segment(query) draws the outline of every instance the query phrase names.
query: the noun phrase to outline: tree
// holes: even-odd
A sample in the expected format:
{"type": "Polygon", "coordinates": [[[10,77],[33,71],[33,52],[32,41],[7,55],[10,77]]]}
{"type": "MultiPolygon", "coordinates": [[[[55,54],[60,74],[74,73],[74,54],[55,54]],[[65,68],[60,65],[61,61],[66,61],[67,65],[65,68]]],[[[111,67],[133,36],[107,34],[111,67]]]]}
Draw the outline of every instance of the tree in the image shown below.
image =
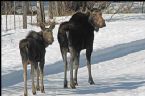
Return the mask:
{"type": "Polygon", "coordinates": [[[48,11],[49,17],[49,19],[53,19],[53,10],[52,6],[54,2],[52,1],[51,0],[48,4],[48,9],[49,13],[48,11]]]}
{"type": "Polygon", "coordinates": [[[27,27],[27,1],[23,1],[23,28],[26,29],[27,27]]]}
{"type": "Polygon", "coordinates": [[[7,9],[7,2],[5,2],[5,9],[6,21],[6,32],[7,30],[7,12],[8,14],[7,9]]]}
{"type": "Polygon", "coordinates": [[[45,18],[44,7],[42,1],[37,1],[37,22],[38,24],[42,23],[45,24],[45,18]]]}
{"type": "Polygon", "coordinates": [[[14,12],[13,10],[14,14],[14,30],[16,27],[15,16],[15,0],[14,2],[14,12]]]}
{"type": "Polygon", "coordinates": [[[142,7],[142,13],[144,13],[144,2],[143,0],[142,7]]]}

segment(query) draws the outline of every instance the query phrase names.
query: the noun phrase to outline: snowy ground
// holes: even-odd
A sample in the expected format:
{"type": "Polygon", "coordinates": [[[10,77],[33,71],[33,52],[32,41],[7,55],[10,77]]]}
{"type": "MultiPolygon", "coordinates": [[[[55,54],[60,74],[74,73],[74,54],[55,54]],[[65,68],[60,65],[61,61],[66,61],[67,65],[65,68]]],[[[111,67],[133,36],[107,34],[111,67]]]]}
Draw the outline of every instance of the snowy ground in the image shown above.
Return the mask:
{"type": "MultiPolygon", "coordinates": [[[[92,54],[92,74],[94,79],[95,85],[89,85],[87,81],[88,79],[88,73],[86,65],[85,54],[85,50],[81,51],[80,68],[78,74],[78,84],[80,85],[75,88],[77,89],[69,89],[71,88],[65,89],[63,87],[63,64],[61,56],[57,39],[57,34],[59,25],[57,25],[53,31],[54,39],[54,43],[46,49],[46,62],[44,71],[45,75],[44,78],[45,94],[38,91],[36,96],[60,96],[58,95],[65,96],[145,96],[145,25],[145,14],[120,14],[113,17],[115,18],[109,21],[110,15],[105,14],[104,17],[106,21],[107,26],[99,31],[97,34],[95,31],[94,47],[93,45],[94,50],[92,54]]],[[[6,32],[2,30],[2,36],[1,34],[2,42],[2,96],[23,96],[23,71],[22,66],[21,59],[18,46],[19,40],[23,39],[27,35],[28,31],[33,30],[39,31],[40,29],[39,27],[28,25],[28,29],[21,29],[11,30],[6,32]]],[[[30,66],[29,64],[28,69],[28,92],[29,96],[33,96],[31,91],[30,66]]],[[[62,20],[68,20],[70,17],[62,19],[60,17],[55,19],[60,22],[62,20]]],[[[4,20],[0,26],[5,27],[4,20]]],[[[68,79],[69,80],[69,75],[68,79]]]]}

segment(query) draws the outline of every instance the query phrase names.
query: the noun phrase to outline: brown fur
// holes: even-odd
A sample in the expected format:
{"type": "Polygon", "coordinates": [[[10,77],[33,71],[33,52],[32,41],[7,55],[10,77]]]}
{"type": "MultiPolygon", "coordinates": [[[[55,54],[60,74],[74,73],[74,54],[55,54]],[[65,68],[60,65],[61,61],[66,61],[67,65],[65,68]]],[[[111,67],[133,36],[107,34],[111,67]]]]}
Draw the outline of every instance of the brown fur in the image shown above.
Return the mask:
{"type": "Polygon", "coordinates": [[[19,45],[20,53],[22,60],[23,67],[24,73],[23,71],[24,81],[24,96],[27,96],[28,95],[27,88],[27,65],[30,64],[31,64],[31,70],[32,86],[32,93],[35,94],[36,94],[36,89],[39,90],[41,90],[42,93],[46,92],[44,91],[43,76],[44,75],[43,72],[45,60],[45,49],[48,45],[52,44],[54,40],[53,37],[52,31],[55,26],[54,22],[49,28],[45,28],[45,26],[41,25],[40,26],[42,30],[41,32],[37,32],[33,31],[29,32],[29,33],[26,37],[25,39],[20,40],[19,45]],[[37,75],[37,85],[35,86],[34,80],[35,72],[37,75]],[[41,85],[39,88],[39,74],[40,76],[41,85]]]}
{"type": "Polygon", "coordinates": [[[68,85],[67,84],[67,52],[70,52],[70,86],[71,88],[75,88],[75,85],[78,85],[77,80],[77,74],[79,65],[80,51],[84,49],[86,49],[86,52],[87,64],[89,76],[89,80],[88,80],[90,84],[94,84],[94,82],[91,73],[91,54],[93,50],[94,31],[99,31],[99,28],[105,27],[106,26],[105,21],[102,17],[102,14],[100,10],[94,10],[84,13],[78,12],[73,15],[70,19],[69,21],[64,22],[60,24],[58,32],[58,40],[60,47],[60,49],[65,66],[64,67],[64,85],[65,89],[68,85]],[[73,78],[73,63],[75,66],[75,75],[73,78]]]}

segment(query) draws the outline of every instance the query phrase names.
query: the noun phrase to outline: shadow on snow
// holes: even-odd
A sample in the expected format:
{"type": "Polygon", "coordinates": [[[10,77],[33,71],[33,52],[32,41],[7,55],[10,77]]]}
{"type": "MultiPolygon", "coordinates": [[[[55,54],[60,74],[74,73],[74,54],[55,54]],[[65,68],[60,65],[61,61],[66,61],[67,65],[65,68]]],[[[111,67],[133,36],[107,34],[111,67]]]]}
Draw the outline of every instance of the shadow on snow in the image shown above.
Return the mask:
{"type": "Polygon", "coordinates": [[[99,84],[97,84],[93,86],[89,86],[85,87],[87,86],[84,87],[84,86],[80,88],[78,88],[75,92],[78,94],[91,94],[100,93],[104,93],[116,91],[120,89],[124,90],[128,90],[135,89],[141,86],[145,85],[145,80],[141,79],[143,78],[129,77],[131,79],[126,80],[125,77],[122,77],[122,79],[118,78],[112,78],[108,80],[111,81],[109,80],[116,81],[118,82],[107,82],[107,79],[106,82],[100,80],[99,84]]]}
{"type": "MultiPolygon", "coordinates": [[[[143,50],[145,50],[145,39],[141,39],[143,40],[139,40],[123,44],[116,45],[112,47],[107,48],[99,50],[94,50],[92,54],[92,64],[97,64],[97,63],[106,61],[121,57],[131,53],[137,52],[143,50]]],[[[23,70],[18,70],[20,71],[15,71],[8,74],[2,76],[2,88],[4,88],[14,85],[18,83],[23,82],[23,70]]],[[[64,71],[64,65],[62,60],[58,61],[53,64],[47,65],[45,65],[44,70],[44,74],[46,75],[50,75],[59,73],[64,71]]],[[[80,59],[80,67],[82,67],[86,66],[85,61],[86,61],[85,54],[81,54],[80,59]]],[[[116,85],[117,88],[122,87],[123,87],[123,85],[131,84],[134,82],[128,82],[127,84],[123,83],[119,84],[121,85],[116,85]]],[[[30,79],[30,69],[28,69],[28,79],[30,79]]],[[[137,86],[139,82],[137,82],[136,81],[137,86]]],[[[141,83],[145,83],[145,82],[140,82],[141,83]]],[[[112,89],[114,88],[115,90],[114,86],[112,89]]],[[[98,88],[97,90],[99,90],[98,88]]],[[[135,82],[134,83],[135,85],[135,82]]]]}

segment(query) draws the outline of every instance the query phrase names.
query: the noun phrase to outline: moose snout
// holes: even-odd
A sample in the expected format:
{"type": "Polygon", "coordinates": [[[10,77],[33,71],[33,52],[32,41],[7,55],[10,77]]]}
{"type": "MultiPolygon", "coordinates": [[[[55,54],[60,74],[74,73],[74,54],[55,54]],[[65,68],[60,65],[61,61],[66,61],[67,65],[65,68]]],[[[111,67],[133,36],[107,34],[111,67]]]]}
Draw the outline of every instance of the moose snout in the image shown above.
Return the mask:
{"type": "Polygon", "coordinates": [[[104,22],[103,27],[106,27],[106,23],[105,24],[104,22]]]}
{"type": "Polygon", "coordinates": [[[106,27],[106,24],[104,18],[102,22],[102,27],[106,27]]]}
{"type": "Polygon", "coordinates": [[[106,27],[106,24],[104,19],[100,27],[101,28],[106,27]]]}
{"type": "Polygon", "coordinates": [[[54,42],[54,38],[52,38],[48,40],[48,43],[51,44],[54,42]]]}

